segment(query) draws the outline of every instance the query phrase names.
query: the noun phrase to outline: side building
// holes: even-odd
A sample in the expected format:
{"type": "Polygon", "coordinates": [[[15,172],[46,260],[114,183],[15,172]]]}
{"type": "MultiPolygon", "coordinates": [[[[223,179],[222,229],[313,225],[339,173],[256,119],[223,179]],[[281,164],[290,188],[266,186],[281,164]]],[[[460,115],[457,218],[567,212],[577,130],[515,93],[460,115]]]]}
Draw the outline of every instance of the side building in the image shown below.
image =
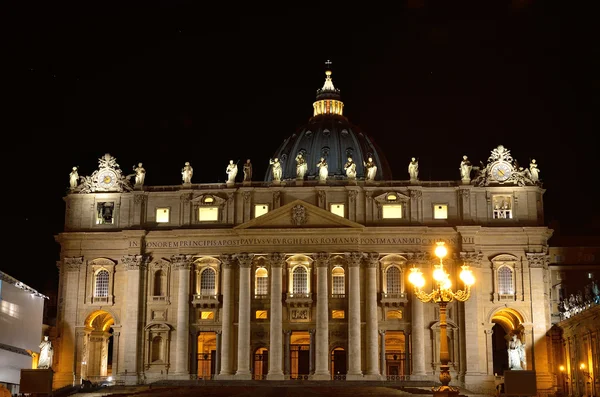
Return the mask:
{"type": "Polygon", "coordinates": [[[318,90],[312,119],[276,149],[264,181],[243,180],[220,184],[192,183],[192,172],[184,174],[183,184],[172,186],[145,186],[141,176],[132,184],[109,153],[100,158],[98,169],[74,183],[66,197],[65,231],[55,237],[61,246],[55,387],[110,376],[131,385],[165,379],[296,380],[423,380],[437,382],[440,371],[440,349],[447,344],[452,385],[476,391],[494,391],[495,374],[507,369],[507,342],[514,334],[526,345],[526,369],[536,370],[539,393],[553,392],[554,372],[549,366],[551,317],[548,241],[553,232],[543,224],[543,190],[534,168],[519,170],[508,149],[501,145],[493,149],[487,163],[475,168],[464,158],[461,179],[453,181],[420,181],[416,163],[408,180],[393,180],[384,154],[367,135],[355,127],[342,115],[343,104],[328,71],[323,89],[318,90]],[[458,276],[462,265],[469,265],[476,279],[469,300],[447,304],[447,343],[440,344],[441,328],[439,306],[416,299],[407,277],[413,267],[419,267],[428,281],[439,260],[432,255],[437,242],[444,242],[449,252],[443,262],[455,289],[463,288],[458,276]]]}

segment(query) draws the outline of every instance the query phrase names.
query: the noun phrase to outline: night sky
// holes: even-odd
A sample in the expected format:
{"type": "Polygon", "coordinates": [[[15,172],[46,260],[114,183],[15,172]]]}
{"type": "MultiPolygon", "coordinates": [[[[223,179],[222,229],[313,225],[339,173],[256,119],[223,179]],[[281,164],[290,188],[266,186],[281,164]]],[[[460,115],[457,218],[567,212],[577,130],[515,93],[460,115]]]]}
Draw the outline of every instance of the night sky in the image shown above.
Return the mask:
{"type": "Polygon", "coordinates": [[[71,166],[79,166],[79,175],[91,175],[98,167],[98,158],[110,152],[127,174],[138,161],[147,169],[146,185],[180,185],[180,170],[187,160],[194,166],[193,182],[225,182],[228,160],[253,160],[255,180],[261,180],[278,145],[310,119],[316,90],[324,85],[324,61],[332,60],[333,83],[341,92],[345,115],[384,149],[395,179],[408,179],[406,168],[412,156],[419,158],[421,180],[457,180],[460,160],[465,153],[473,162],[486,161],[492,149],[502,143],[524,167],[535,157],[544,183],[546,223],[562,234],[599,234],[600,212],[594,198],[598,123],[599,53],[597,21],[593,21],[592,2],[510,1],[393,1],[394,8],[333,8],[329,2],[301,8],[220,5],[195,1],[148,2],[132,5],[101,3],[82,5],[19,2],[7,11],[3,53],[6,122],[3,127],[8,162],[4,163],[4,198],[8,200],[4,258],[0,269],[42,292],[56,288],[58,249],[53,237],[63,229],[64,201],[71,166]]]}

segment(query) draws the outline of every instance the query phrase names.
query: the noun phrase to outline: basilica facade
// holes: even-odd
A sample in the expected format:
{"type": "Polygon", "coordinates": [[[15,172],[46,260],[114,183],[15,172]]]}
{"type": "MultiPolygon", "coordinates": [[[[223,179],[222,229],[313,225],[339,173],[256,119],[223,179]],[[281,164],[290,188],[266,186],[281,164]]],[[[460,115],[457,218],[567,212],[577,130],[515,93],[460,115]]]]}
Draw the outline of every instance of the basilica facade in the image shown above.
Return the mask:
{"type": "Polygon", "coordinates": [[[184,167],[180,186],[145,186],[142,164],[134,181],[123,173],[110,153],[99,159],[97,170],[87,176],[74,175],[67,195],[64,231],[55,237],[61,247],[59,296],[54,380],[55,387],[111,377],[128,385],[168,379],[285,380],[420,380],[437,382],[440,369],[440,335],[445,327],[452,384],[476,391],[493,391],[496,377],[507,369],[507,342],[514,334],[525,346],[524,369],[535,370],[538,390],[547,391],[553,387],[547,331],[550,327],[548,240],[553,232],[543,224],[543,193],[535,162],[528,170],[517,167],[509,149],[501,145],[492,149],[487,163],[472,167],[465,155],[457,181],[420,181],[417,164],[409,165],[409,179],[393,180],[384,155],[371,138],[343,117],[343,104],[328,69],[324,86],[318,90],[311,120],[273,152],[272,165],[262,181],[253,181],[250,170],[226,183],[198,183],[193,180],[193,161],[184,167]],[[444,242],[449,254],[442,261],[455,290],[465,289],[457,274],[467,264],[476,278],[466,302],[451,301],[447,305],[447,324],[441,324],[438,305],[417,300],[407,277],[413,268],[420,269],[428,282],[423,289],[432,290],[431,273],[439,262],[432,253],[437,242],[444,242]],[[325,161],[327,169],[313,167],[325,161]]]}

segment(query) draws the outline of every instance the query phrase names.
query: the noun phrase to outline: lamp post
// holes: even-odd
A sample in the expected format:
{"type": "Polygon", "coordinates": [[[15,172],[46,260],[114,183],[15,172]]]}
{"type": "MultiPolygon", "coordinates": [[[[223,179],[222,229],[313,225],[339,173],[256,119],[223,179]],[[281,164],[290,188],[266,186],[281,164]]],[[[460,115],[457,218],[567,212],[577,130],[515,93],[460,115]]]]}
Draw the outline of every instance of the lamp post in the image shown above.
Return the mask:
{"type": "Polygon", "coordinates": [[[562,364],[559,368],[563,378],[564,392],[565,396],[569,396],[568,383],[569,377],[567,373],[565,372],[565,368],[562,364]]]}
{"type": "Polygon", "coordinates": [[[440,332],[440,373],[439,378],[442,384],[440,387],[433,388],[434,396],[458,396],[458,389],[449,385],[451,378],[448,364],[450,360],[447,338],[446,308],[448,303],[454,300],[465,302],[470,296],[470,287],[474,284],[475,279],[468,265],[463,265],[460,277],[465,285],[465,290],[461,290],[453,291],[451,281],[448,274],[444,268],[443,259],[446,256],[447,252],[444,242],[437,242],[434,253],[441,260],[435,267],[433,274],[433,287],[431,293],[426,293],[422,289],[425,284],[425,280],[421,271],[417,268],[413,266],[409,275],[409,281],[414,287],[415,297],[425,303],[430,301],[439,304],[440,332]]]}

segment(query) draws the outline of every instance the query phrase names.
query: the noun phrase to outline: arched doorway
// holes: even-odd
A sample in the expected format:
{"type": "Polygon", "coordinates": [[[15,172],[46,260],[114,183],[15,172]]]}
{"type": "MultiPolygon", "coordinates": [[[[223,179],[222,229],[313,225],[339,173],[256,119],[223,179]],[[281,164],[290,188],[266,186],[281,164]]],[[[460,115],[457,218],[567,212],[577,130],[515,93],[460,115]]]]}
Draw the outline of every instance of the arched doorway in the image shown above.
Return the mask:
{"type": "Polygon", "coordinates": [[[492,315],[491,322],[494,323],[492,328],[493,372],[499,375],[503,375],[504,371],[509,369],[508,364],[508,355],[507,346],[512,334],[517,334],[522,340],[523,328],[523,324],[524,320],[522,315],[514,309],[508,308],[504,308],[497,311],[492,315]]]}
{"type": "Polygon", "coordinates": [[[113,374],[113,364],[112,360],[113,354],[113,331],[112,327],[115,323],[115,320],[111,313],[103,310],[97,310],[88,315],[85,321],[85,327],[82,335],[81,344],[78,350],[81,357],[81,379],[89,380],[94,383],[104,380],[113,374]]]}
{"type": "Polygon", "coordinates": [[[406,343],[404,331],[391,331],[389,330],[385,332],[385,358],[386,366],[385,371],[388,379],[397,379],[408,373],[406,370],[406,354],[405,349],[406,343]]]}
{"type": "Polygon", "coordinates": [[[266,347],[261,347],[256,350],[254,354],[253,369],[253,379],[260,380],[266,379],[268,372],[268,351],[266,347]]]}
{"type": "Polygon", "coordinates": [[[337,380],[343,380],[346,378],[347,368],[347,358],[346,351],[341,347],[335,347],[331,352],[331,366],[330,370],[332,379],[337,380]]]}
{"type": "Polygon", "coordinates": [[[290,338],[290,362],[291,366],[290,377],[293,379],[308,379],[310,372],[310,336],[308,331],[293,331],[290,338]]]}
{"type": "Polygon", "coordinates": [[[207,331],[205,332],[199,332],[197,340],[198,346],[198,359],[197,357],[198,365],[198,379],[212,379],[216,373],[216,333],[213,331],[207,331]]]}

